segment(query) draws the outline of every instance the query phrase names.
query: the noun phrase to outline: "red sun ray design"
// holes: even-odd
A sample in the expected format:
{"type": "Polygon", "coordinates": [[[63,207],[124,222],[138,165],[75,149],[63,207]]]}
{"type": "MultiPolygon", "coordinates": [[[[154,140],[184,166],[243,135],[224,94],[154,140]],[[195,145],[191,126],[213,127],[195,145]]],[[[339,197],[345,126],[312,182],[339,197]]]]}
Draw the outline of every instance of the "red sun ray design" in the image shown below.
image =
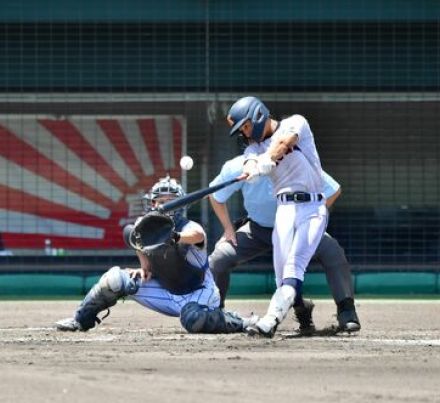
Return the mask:
{"type": "MultiPolygon", "coordinates": [[[[181,174],[181,170],[178,162],[181,156],[182,144],[184,140],[182,134],[182,127],[180,122],[172,117],[160,117],[160,120],[169,119],[170,123],[169,129],[172,133],[163,133],[169,137],[167,153],[173,156],[172,161],[168,158],[168,162],[163,160],[159,138],[162,133],[159,134],[157,128],[159,118],[143,118],[137,120],[138,126],[155,171],[153,176],[145,176],[138,182],[142,190],[144,191],[150,188],[159,178],[164,177],[169,174],[171,177],[180,178],[181,174]]],[[[161,143],[163,148],[164,141],[161,143]]]]}
{"type": "Polygon", "coordinates": [[[67,120],[52,120],[44,119],[39,122],[44,126],[55,136],[82,159],[86,163],[122,192],[127,191],[127,185],[107,162],[85,138],[71,122],[67,120]]]}
{"type": "Polygon", "coordinates": [[[127,166],[135,175],[138,179],[142,178],[143,174],[142,166],[140,164],[136,156],[127,140],[126,136],[123,131],[117,119],[97,119],[97,123],[101,128],[104,134],[110,141],[121,156],[127,166]]]}
{"type": "Polygon", "coordinates": [[[178,165],[184,140],[181,119],[168,116],[170,130],[169,141],[165,141],[158,131],[157,119],[161,119],[162,129],[164,117],[140,116],[72,116],[61,119],[32,115],[3,115],[0,119],[0,133],[8,146],[0,150],[0,163],[7,173],[13,170],[20,183],[1,181],[0,186],[0,219],[7,223],[2,233],[3,242],[6,248],[42,248],[45,239],[49,237],[54,247],[69,249],[125,248],[120,231],[129,217],[130,204],[135,201],[159,179],[169,173],[172,177],[180,178],[181,171],[178,165]],[[35,132],[26,136],[45,136],[45,145],[51,150],[43,150],[31,142],[25,141],[2,125],[2,118],[6,123],[17,118],[14,131],[27,120],[27,127],[36,127],[35,132]],[[138,137],[146,151],[144,162],[138,160],[143,155],[133,147],[137,144],[130,136],[138,137]],[[126,127],[137,128],[138,132],[128,131],[126,127]],[[47,130],[40,135],[38,130],[47,130]],[[84,125],[77,123],[87,121],[84,125]],[[96,143],[89,140],[96,139],[96,143]],[[35,228],[34,232],[28,228],[35,228]]]}
{"type": "Polygon", "coordinates": [[[159,145],[157,132],[154,119],[138,119],[137,122],[145,144],[149,153],[151,161],[157,172],[164,171],[164,164],[161,157],[161,153],[159,145]]]}

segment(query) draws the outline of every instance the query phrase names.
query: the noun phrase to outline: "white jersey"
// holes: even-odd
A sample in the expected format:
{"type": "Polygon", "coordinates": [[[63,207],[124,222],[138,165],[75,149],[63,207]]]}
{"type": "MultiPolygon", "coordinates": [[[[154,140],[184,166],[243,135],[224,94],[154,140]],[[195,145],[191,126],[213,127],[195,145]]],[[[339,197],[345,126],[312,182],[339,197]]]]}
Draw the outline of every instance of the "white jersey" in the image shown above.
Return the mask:
{"type": "Polygon", "coordinates": [[[298,138],[297,147],[291,152],[286,155],[278,162],[276,167],[272,170],[270,175],[273,181],[275,193],[279,194],[287,192],[291,192],[302,191],[312,193],[322,193],[323,189],[322,170],[319,155],[316,148],[313,134],[307,121],[302,115],[294,115],[286,119],[282,120],[279,127],[271,137],[260,143],[254,143],[248,146],[245,151],[245,159],[249,160],[267,151],[271,144],[282,135],[289,132],[298,134],[298,138]]]}

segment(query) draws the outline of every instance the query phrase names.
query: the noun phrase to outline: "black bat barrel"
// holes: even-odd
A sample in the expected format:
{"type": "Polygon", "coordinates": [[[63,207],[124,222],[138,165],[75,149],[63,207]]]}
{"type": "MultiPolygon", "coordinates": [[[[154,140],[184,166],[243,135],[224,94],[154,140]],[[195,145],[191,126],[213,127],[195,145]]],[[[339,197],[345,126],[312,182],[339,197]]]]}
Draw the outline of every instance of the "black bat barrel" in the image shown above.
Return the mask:
{"type": "Polygon", "coordinates": [[[232,184],[238,182],[242,178],[234,178],[234,179],[209,187],[195,191],[165,203],[158,207],[158,211],[162,212],[162,213],[174,210],[190,204],[197,201],[202,199],[206,196],[232,184]]]}

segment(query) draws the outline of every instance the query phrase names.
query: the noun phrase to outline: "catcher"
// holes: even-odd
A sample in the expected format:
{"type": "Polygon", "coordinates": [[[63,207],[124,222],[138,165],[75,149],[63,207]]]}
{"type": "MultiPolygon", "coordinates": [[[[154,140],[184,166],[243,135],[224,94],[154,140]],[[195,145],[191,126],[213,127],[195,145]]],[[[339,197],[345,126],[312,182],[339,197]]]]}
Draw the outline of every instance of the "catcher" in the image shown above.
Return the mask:
{"type": "Polygon", "coordinates": [[[56,328],[61,331],[88,331],[101,321],[98,317],[99,313],[115,305],[120,298],[129,297],[144,306],[162,314],[179,317],[183,327],[190,333],[226,333],[241,332],[248,326],[256,322],[259,318],[254,315],[248,318],[242,318],[237,313],[227,312],[219,308],[220,296],[208,266],[205,232],[199,224],[186,218],[184,209],[179,209],[170,214],[161,214],[155,210],[159,205],[184,194],[182,187],[176,180],[167,176],[155,184],[142,200],[146,214],[136,220],[135,225],[127,225],[122,232],[127,245],[135,250],[140,262],[140,268],[125,269],[115,266],[108,270],[92,288],[88,293],[76,311],[73,317],[56,322],[56,328]]]}

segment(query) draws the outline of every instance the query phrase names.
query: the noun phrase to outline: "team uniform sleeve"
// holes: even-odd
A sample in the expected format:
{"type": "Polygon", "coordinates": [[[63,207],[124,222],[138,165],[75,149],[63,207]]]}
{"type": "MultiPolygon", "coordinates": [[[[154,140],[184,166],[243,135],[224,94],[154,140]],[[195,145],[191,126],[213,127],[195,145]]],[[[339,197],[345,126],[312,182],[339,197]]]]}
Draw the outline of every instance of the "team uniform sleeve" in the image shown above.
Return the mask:
{"type": "MultiPolygon", "coordinates": [[[[234,179],[242,173],[242,170],[244,158],[243,157],[237,158],[227,161],[223,166],[219,174],[210,182],[209,186],[214,186],[226,181],[234,179]]],[[[234,192],[240,190],[243,185],[243,182],[238,182],[219,190],[212,194],[213,198],[219,203],[224,203],[232,196],[234,192]]]]}
{"type": "Polygon", "coordinates": [[[322,171],[323,189],[323,193],[326,199],[330,198],[332,196],[339,190],[341,186],[340,185],[334,178],[324,171],[322,171]]]}
{"type": "Polygon", "coordinates": [[[182,232],[187,231],[196,231],[202,233],[204,237],[204,241],[199,244],[191,245],[192,246],[198,249],[205,249],[206,247],[206,233],[203,228],[199,223],[190,220],[190,221],[183,226],[182,231],[182,232]]]}
{"type": "Polygon", "coordinates": [[[284,120],[282,130],[279,130],[279,135],[281,136],[285,133],[297,134],[298,138],[298,142],[303,139],[304,136],[307,136],[308,131],[303,129],[308,128],[308,123],[306,119],[301,115],[296,114],[284,120]]]}

